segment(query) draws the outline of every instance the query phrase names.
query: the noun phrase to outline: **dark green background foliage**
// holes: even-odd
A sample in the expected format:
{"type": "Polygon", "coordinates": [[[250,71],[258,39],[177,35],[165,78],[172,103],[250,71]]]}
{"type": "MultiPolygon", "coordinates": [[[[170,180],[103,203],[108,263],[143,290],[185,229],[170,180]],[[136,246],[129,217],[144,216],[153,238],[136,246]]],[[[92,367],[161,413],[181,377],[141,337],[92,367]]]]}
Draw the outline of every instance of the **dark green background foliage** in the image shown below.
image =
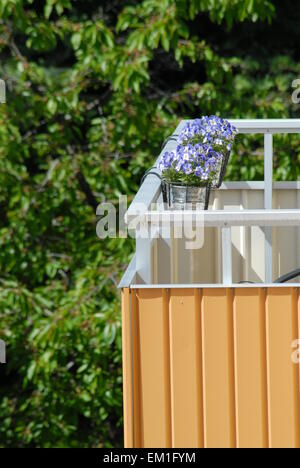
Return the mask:
{"type": "MultiPolygon", "coordinates": [[[[295,1],[241,0],[146,0],[142,1],[50,0],[0,0],[0,76],[6,81],[8,90],[7,105],[0,107],[0,336],[7,344],[7,365],[0,366],[0,446],[88,446],[93,447],[122,445],[122,416],[120,306],[116,285],[133,251],[132,240],[97,240],[95,208],[103,198],[116,201],[119,194],[125,193],[132,197],[144,172],[159,152],[161,144],[182,118],[215,113],[224,117],[254,118],[297,117],[299,110],[291,101],[292,82],[299,75],[300,7],[295,1]]],[[[227,175],[232,180],[263,179],[262,139],[239,137],[227,175]]],[[[297,137],[282,137],[276,140],[276,179],[297,179],[299,175],[300,141],[297,137]]]]}

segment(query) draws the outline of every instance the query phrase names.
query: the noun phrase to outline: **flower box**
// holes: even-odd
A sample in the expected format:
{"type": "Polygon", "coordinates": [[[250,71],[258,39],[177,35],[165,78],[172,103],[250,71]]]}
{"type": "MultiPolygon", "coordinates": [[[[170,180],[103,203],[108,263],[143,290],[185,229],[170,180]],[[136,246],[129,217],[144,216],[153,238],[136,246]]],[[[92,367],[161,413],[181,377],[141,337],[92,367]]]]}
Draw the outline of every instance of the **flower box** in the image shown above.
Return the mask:
{"type": "Polygon", "coordinates": [[[186,124],[178,137],[178,145],[175,150],[164,152],[157,166],[161,172],[163,181],[162,186],[164,201],[169,208],[184,208],[184,205],[191,204],[192,208],[207,209],[209,200],[210,188],[219,188],[223,182],[233,143],[237,130],[227,121],[215,116],[210,116],[195,120],[186,124]]]}

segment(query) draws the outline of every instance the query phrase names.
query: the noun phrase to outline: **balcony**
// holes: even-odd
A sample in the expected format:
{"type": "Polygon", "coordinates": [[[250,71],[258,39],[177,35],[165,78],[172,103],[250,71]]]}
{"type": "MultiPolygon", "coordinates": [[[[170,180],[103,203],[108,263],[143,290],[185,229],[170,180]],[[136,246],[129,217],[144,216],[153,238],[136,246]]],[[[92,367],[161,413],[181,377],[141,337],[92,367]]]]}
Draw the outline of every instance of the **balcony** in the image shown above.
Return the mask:
{"type": "MultiPolygon", "coordinates": [[[[299,365],[292,360],[293,347],[299,338],[299,278],[295,277],[292,282],[274,283],[277,278],[300,267],[300,182],[273,182],[273,135],[280,133],[300,133],[300,120],[231,120],[240,133],[264,134],[264,162],[265,174],[263,182],[225,182],[219,190],[212,193],[208,211],[169,211],[163,209],[160,182],[155,164],[144,180],[126,215],[126,223],[136,226],[136,252],[120,284],[122,291],[125,440],[128,447],[300,447],[300,412],[299,365]],[[186,248],[191,241],[191,233],[201,242],[196,248],[186,248]]],[[[176,136],[186,122],[181,122],[163,149],[172,150],[176,145],[176,136]]]]}

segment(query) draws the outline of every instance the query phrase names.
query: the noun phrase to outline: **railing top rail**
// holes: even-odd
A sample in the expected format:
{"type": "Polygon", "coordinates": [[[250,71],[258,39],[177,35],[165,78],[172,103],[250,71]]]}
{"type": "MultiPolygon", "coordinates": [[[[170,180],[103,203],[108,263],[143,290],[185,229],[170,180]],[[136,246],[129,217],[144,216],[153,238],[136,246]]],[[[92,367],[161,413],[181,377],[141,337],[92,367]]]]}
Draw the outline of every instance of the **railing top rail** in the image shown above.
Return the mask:
{"type": "MultiPolygon", "coordinates": [[[[271,133],[275,134],[286,133],[300,133],[300,119],[227,119],[238,129],[239,133],[249,133],[253,134],[260,133],[271,133]]],[[[185,120],[184,124],[192,120],[185,120]]]]}
{"type": "Polygon", "coordinates": [[[236,210],[232,211],[228,210],[196,211],[197,210],[165,211],[146,211],[141,217],[141,221],[151,223],[151,226],[161,225],[189,223],[206,227],[221,227],[244,226],[259,226],[263,227],[270,226],[300,226],[300,209],[288,209],[286,210],[280,209],[264,210],[236,210]]]}

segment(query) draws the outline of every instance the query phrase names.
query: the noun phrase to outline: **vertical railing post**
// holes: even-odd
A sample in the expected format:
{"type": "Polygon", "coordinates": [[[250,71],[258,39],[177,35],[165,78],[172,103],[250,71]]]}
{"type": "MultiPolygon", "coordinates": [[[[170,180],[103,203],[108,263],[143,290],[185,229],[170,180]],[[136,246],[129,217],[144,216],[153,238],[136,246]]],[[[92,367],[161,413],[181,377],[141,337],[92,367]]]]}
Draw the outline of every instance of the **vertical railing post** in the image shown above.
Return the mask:
{"type": "MultiPolygon", "coordinates": [[[[273,206],[272,200],[273,190],[273,133],[266,133],[264,137],[264,208],[270,210],[273,206]]],[[[273,268],[272,245],[272,227],[267,227],[264,229],[265,237],[265,282],[271,284],[273,280],[273,268]]]]}
{"type": "Polygon", "coordinates": [[[136,271],[138,276],[138,280],[142,283],[140,284],[150,285],[156,282],[158,274],[157,267],[157,247],[156,243],[159,237],[160,233],[159,226],[151,226],[151,224],[142,221],[139,228],[136,232],[136,271]]]}
{"type": "Polygon", "coordinates": [[[222,274],[223,284],[228,285],[232,285],[232,254],[231,231],[231,226],[221,228],[222,236],[221,234],[222,244],[222,274]]]}
{"type": "Polygon", "coordinates": [[[143,284],[152,284],[153,280],[153,271],[152,248],[151,235],[149,229],[144,227],[144,229],[141,229],[136,232],[136,269],[139,281],[143,284]]]}

